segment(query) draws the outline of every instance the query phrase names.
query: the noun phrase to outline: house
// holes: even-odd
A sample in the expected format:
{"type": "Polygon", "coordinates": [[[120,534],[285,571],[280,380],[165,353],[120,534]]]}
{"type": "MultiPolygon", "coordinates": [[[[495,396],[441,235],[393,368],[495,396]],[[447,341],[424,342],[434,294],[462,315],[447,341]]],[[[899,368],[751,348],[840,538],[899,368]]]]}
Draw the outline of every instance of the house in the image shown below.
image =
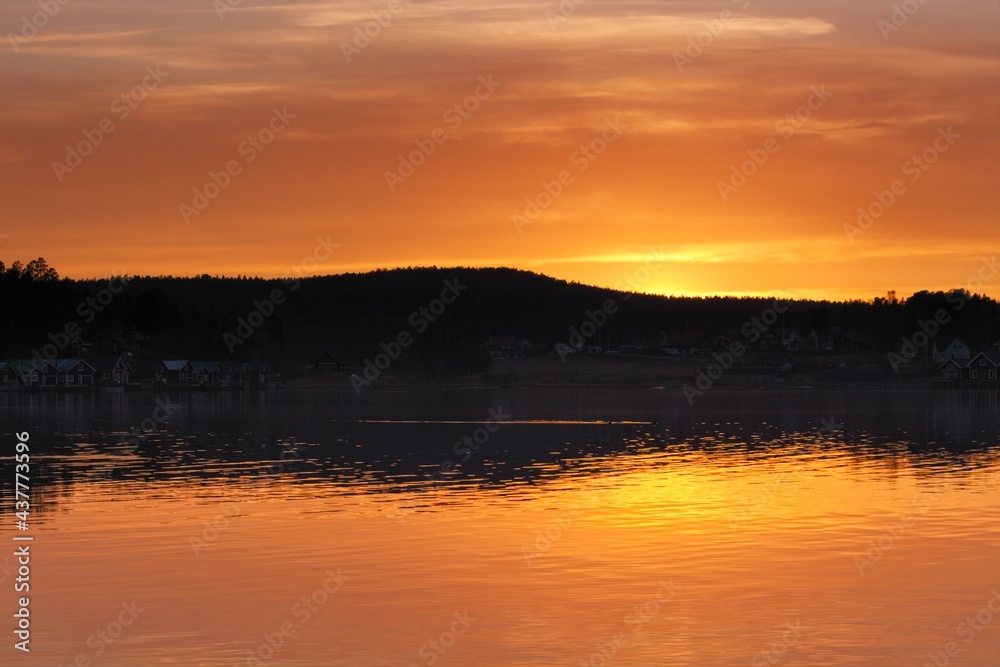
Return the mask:
{"type": "Polygon", "coordinates": [[[191,385],[199,387],[217,387],[220,383],[220,366],[219,362],[214,362],[190,361],[191,369],[189,379],[191,385]]]}
{"type": "Polygon", "coordinates": [[[84,341],[80,336],[75,336],[71,342],[71,351],[77,354],[86,354],[92,349],[93,343],[84,341]]]}
{"type": "Polygon", "coordinates": [[[806,351],[818,352],[821,349],[822,339],[820,335],[814,327],[806,337],[804,342],[806,351]]]}
{"type": "Polygon", "coordinates": [[[832,350],[828,350],[836,353],[851,354],[869,353],[875,350],[875,343],[871,338],[865,335],[855,333],[838,331],[831,336],[833,345],[832,350]]]}
{"type": "Polygon", "coordinates": [[[999,386],[998,379],[998,370],[1000,370],[1000,353],[983,351],[976,354],[965,364],[961,379],[967,384],[983,387],[995,388],[999,386]]]}
{"type": "Polygon", "coordinates": [[[712,346],[714,349],[721,350],[729,349],[733,341],[732,337],[725,335],[721,335],[714,338],[712,342],[712,346]]]}
{"type": "Polygon", "coordinates": [[[190,382],[192,370],[191,364],[186,360],[167,360],[160,363],[154,378],[154,384],[181,385],[186,385],[190,382]]]}
{"type": "Polygon", "coordinates": [[[491,359],[495,360],[513,357],[514,337],[510,336],[497,336],[491,335],[486,342],[485,348],[490,355],[491,359]]]}
{"type": "Polygon", "coordinates": [[[240,384],[244,386],[256,387],[257,386],[267,386],[270,382],[270,368],[266,362],[247,362],[242,365],[239,374],[240,384]]]}
{"type": "Polygon", "coordinates": [[[11,365],[5,361],[0,361],[0,391],[11,391],[18,390],[21,385],[19,376],[11,365]]]}
{"type": "Polygon", "coordinates": [[[149,360],[150,361],[133,361],[129,362],[131,370],[131,377],[132,381],[147,387],[165,383],[165,376],[162,382],[158,382],[158,372],[162,362],[149,360]]]}
{"type": "Polygon", "coordinates": [[[704,336],[699,332],[660,331],[657,341],[657,346],[664,354],[671,355],[679,355],[685,353],[690,354],[692,349],[699,344],[704,336]]]}
{"type": "Polygon", "coordinates": [[[955,358],[947,359],[938,367],[941,375],[941,380],[974,387],[995,388],[1000,387],[1000,353],[991,351],[980,351],[966,361],[955,358]]]}
{"type": "Polygon", "coordinates": [[[352,369],[338,360],[335,356],[328,352],[326,352],[315,361],[312,365],[313,369],[317,371],[323,371],[327,372],[332,371],[349,371],[352,369]]]}
{"type": "Polygon", "coordinates": [[[18,377],[22,388],[32,389],[49,388],[55,388],[58,383],[55,360],[40,359],[16,359],[7,361],[8,365],[18,377]]]}
{"type": "Polygon", "coordinates": [[[114,356],[122,354],[129,350],[128,342],[124,338],[117,336],[105,339],[100,343],[100,348],[103,353],[114,356]]]}
{"type": "Polygon", "coordinates": [[[932,353],[934,361],[941,363],[949,359],[955,359],[961,361],[969,360],[972,356],[971,348],[959,338],[938,339],[934,340],[932,353]]]}
{"type": "Polygon", "coordinates": [[[233,365],[228,362],[206,361],[190,361],[190,373],[188,377],[188,384],[193,387],[200,388],[226,388],[232,384],[233,376],[233,365]]]}
{"type": "Polygon", "coordinates": [[[953,359],[948,359],[937,367],[940,373],[940,378],[942,381],[953,382],[958,382],[961,378],[964,365],[953,359]]]}
{"type": "Polygon", "coordinates": [[[793,329],[784,332],[782,336],[782,345],[785,350],[790,351],[798,351],[802,350],[805,344],[805,339],[801,336],[797,330],[793,329]]]}
{"type": "Polygon", "coordinates": [[[95,371],[96,385],[103,387],[124,387],[130,384],[134,373],[132,366],[124,356],[107,356],[90,358],[90,362],[95,371]]]}
{"type": "Polygon", "coordinates": [[[227,362],[218,362],[218,386],[221,388],[226,388],[232,386],[235,371],[234,364],[227,362]]]}
{"type": "MultiPolygon", "coordinates": [[[[5,368],[4,373],[8,372],[12,375],[14,380],[20,388],[27,388],[32,386],[32,380],[31,373],[40,362],[36,361],[20,359],[8,359],[3,362],[5,368]]],[[[33,380],[37,383],[38,379],[37,372],[33,380]]]]}
{"type": "Polygon", "coordinates": [[[67,389],[88,389],[93,387],[95,383],[95,368],[87,361],[81,358],[54,359],[53,361],[56,371],[56,387],[67,389]]]}

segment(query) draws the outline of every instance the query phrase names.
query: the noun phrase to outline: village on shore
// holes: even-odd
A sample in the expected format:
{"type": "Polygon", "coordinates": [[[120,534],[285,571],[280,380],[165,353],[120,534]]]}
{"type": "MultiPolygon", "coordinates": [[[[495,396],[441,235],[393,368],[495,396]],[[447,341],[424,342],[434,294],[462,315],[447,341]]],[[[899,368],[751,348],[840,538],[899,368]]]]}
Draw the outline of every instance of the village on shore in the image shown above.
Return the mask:
{"type": "MultiPolygon", "coordinates": [[[[742,354],[731,355],[738,337],[723,335],[696,341],[687,336],[663,333],[658,340],[645,344],[639,341],[613,349],[607,346],[583,344],[571,350],[566,345],[543,348],[530,341],[509,336],[490,336],[483,346],[493,367],[464,379],[458,377],[438,383],[460,386],[479,381],[538,385],[586,382],[632,384],[638,383],[671,384],[725,361],[721,368],[741,387],[749,377],[765,382],[830,380],[831,386],[873,384],[878,376],[890,373],[893,383],[931,387],[1000,388],[1000,340],[988,347],[970,345],[956,337],[929,339],[926,345],[891,365],[866,335],[839,332],[824,340],[813,332],[806,336],[772,334],[742,354]],[[604,369],[592,377],[580,372],[583,365],[604,369]],[[634,362],[643,360],[647,362],[638,369],[634,362]],[[900,361],[907,366],[898,374],[900,361]]],[[[326,352],[284,378],[265,361],[202,361],[139,355],[129,350],[108,354],[93,354],[90,346],[77,339],[70,351],[75,355],[58,358],[0,359],[0,391],[85,391],[118,392],[133,390],[269,390],[290,384],[330,386],[345,385],[362,370],[326,352]]],[[[423,384],[421,378],[393,368],[384,379],[386,385],[423,384]]]]}
{"type": "Polygon", "coordinates": [[[169,360],[130,360],[128,353],[114,356],[0,360],[0,391],[99,391],[120,392],[132,389],[275,389],[280,387],[281,377],[272,371],[267,362],[240,362],[169,360]]]}

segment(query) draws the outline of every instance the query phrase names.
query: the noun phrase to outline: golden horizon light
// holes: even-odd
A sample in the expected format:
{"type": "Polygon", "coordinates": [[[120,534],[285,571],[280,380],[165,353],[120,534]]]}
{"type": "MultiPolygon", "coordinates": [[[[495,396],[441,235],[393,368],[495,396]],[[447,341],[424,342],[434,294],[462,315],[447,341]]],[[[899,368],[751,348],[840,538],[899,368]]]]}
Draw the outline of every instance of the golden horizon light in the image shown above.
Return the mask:
{"type": "Polygon", "coordinates": [[[503,2],[486,7],[454,0],[266,3],[182,0],[167,4],[16,1],[0,9],[5,42],[0,59],[5,102],[0,111],[0,174],[9,204],[0,226],[0,261],[44,259],[64,277],[87,278],[113,274],[279,276],[311,255],[318,237],[338,245],[314,275],[414,266],[510,267],[603,287],[614,287],[654,259],[658,264],[637,291],[691,296],[776,294],[840,300],[963,288],[1000,299],[1000,207],[1000,7],[980,0],[920,4],[909,14],[891,3],[758,1],[503,2]]]}

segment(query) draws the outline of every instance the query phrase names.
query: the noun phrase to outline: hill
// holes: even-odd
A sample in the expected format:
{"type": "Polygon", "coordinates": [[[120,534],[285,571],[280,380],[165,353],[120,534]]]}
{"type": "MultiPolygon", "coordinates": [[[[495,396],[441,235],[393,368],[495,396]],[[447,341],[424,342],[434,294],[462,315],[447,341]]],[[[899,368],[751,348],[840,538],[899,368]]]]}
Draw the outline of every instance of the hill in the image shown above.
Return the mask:
{"type": "Polygon", "coordinates": [[[82,345],[93,354],[130,350],[139,358],[167,357],[240,361],[264,359],[287,376],[295,374],[326,352],[356,370],[380,353],[395,356],[394,369],[439,376],[471,374],[489,369],[492,357],[530,356],[590,349],[679,355],[704,355],[731,340],[775,352],[786,351],[791,337],[804,353],[810,344],[849,346],[841,352],[890,353],[933,324],[932,339],[957,336],[973,346],[989,346],[1000,338],[1000,308],[995,300],[961,291],[917,293],[905,299],[885,298],[871,302],[783,301],[762,298],[657,296],[637,294],[572,283],[521,270],[498,268],[412,268],[284,280],[241,277],[118,277],[105,280],[64,280],[40,258],[26,265],[0,266],[0,357],[69,356],[82,345]]]}

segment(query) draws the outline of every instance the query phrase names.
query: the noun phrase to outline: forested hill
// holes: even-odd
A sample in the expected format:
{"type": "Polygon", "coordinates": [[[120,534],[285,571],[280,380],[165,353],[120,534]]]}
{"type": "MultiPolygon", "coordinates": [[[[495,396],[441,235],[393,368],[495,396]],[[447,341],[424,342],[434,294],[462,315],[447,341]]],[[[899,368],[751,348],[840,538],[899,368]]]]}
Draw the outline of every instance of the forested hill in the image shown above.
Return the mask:
{"type": "MultiPolygon", "coordinates": [[[[665,297],[631,294],[577,284],[514,269],[426,268],[389,270],[300,279],[132,277],[100,280],[64,280],[41,260],[0,268],[0,359],[31,357],[46,344],[63,345],[62,332],[79,330],[95,355],[125,344],[135,350],[136,357],[220,360],[266,360],[278,370],[291,374],[326,352],[355,367],[405,332],[413,339],[399,365],[404,368],[461,374],[489,367],[488,339],[507,338],[529,342],[525,349],[536,354],[550,350],[601,308],[608,309],[607,321],[590,342],[609,350],[640,341],[654,346],[662,331],[675,338],[705,341],[722,334],[734,335],[772,304],[774,299],[665,297]]],[[[1000,338],[1000,309],[994,300],[956,291],[948,293],[921,292],[899,301],[891,296],[871,302],[793,302],[770,330],[828,333],[835,329],[869,337],[880,351],[895,349],[941,309],[948,315],[938,335],[959,336],[972,345],[988,345],[1000,338]]],[[[75,356],[68,346],[55,356],[75,356]]]]}

